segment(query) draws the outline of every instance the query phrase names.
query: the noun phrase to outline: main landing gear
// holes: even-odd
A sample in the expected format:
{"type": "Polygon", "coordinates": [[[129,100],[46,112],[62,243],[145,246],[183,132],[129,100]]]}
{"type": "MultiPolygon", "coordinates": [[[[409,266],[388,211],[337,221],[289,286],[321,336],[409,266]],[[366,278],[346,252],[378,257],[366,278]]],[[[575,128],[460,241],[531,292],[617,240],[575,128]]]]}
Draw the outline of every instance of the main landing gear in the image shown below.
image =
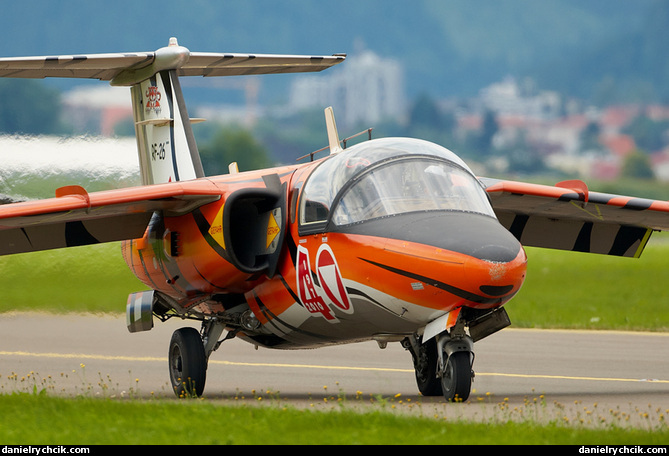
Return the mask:
{"type": "Polygon", "coordinates": [[[203,393],[206,380],[207,362],[207,358],[204,351],[204,347],[199,332],[193,328],[187,327],[178,330],[174,332],[170,342],[169,351],[169,370],[171,383],[174,390],[178,397],[195,396],[199,396],[203,393]]]}
{"type": "Polygon", "coordinates": [[[198,397],[203,394],[206,381],[206,376],[209,355],[216,350],[222,341],[217,341],[224,328],[223,324],[214,320],[204,321],[201,333],[190,327],[180,328],[174,332],[170,342],[168,357],[170,379],[175,394],[179,397],[198,397]]]}
{"type": "Polygon", "coordinates": [[[425,396],[436,396],[443,395],[446,400],[452,402],[465,402],[469,397],[474,373],[472,369],[474,355],[472,350],[473,346],[472,338],[465,334],[443,333],[432,338],[424,343],[418,338],[404,339],[403,344],[412,354],[417,384],[420,392],[425,396]]]}

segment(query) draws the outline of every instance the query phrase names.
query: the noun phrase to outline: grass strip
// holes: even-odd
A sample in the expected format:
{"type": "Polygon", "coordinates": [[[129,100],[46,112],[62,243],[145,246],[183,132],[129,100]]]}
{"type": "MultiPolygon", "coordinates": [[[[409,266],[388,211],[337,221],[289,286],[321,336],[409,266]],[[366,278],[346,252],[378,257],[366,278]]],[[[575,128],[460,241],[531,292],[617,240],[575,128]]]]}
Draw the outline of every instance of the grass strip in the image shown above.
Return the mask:
{"type": "Polygon", "coordinates": [[[363,412],[342,408],[326,412],[278,406],[225,406],[201,400],[123,400],[51,397],[45,394],[16,393],[0,396],[0,440],[3,444],[36,445],[166,445],[183,444],[326,445],[435,445],[510,445],[523,444],[598,445],[665,445],[669,438],[669,429],[625,429],[613,426],[605,429],[578,428],[555,423],[543,425],[531,421],[481,422],[453,421],[388,412],[383,410],[363,412]]]}

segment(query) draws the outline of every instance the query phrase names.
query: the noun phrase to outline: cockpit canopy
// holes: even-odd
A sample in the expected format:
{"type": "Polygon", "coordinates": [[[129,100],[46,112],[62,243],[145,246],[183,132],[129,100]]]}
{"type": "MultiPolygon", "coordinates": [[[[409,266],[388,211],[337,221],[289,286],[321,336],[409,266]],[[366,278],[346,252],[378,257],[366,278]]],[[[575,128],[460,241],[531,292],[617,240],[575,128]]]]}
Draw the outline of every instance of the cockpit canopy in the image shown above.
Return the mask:
{"type": "Polygon", "coordinates": [[[430,142],[406,138],[387,138],[370,141],[353,146],[323,161],[308,179],[302,192],[300,212],[300,226],[308,231],[321,229],[330,221],[339,227],[388,216],[412,212],[439,211],[456,211],[480,213],[491,217],[495,216],[482,186],[464,162],[449,150],[430,142]]]}

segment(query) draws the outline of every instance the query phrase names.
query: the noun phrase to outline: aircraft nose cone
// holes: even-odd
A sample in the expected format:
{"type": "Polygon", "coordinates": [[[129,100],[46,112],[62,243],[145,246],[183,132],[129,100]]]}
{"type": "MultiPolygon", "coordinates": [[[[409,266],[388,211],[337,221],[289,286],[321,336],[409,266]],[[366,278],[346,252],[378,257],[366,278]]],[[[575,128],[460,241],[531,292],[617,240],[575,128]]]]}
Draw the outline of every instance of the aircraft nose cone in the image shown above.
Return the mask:
{"type": "MultiPolygon", "coordinates": [[[[505,237],[496,236],[495,240],[498,244],[485,244],[472,250],[470,254],[473,257],[482,260],[493,262],[508,262],[513,260],[518,254],[520,247],[519,243],[514,239],[505,237]]],[[[488,239],[484,238],[485,243],[488,239]]]]}
{"type": "Polygon", "coordinates": [[[527,260],[524,250],[520,247],[511,258],[511,250],[503,252],[497,249],[483,249],[475,256],[470,256],[465,263],[465,271],[470,280],[477,284],[479,292],[483,295],[492,298],[509,299],[519,291],[525,279],[527,260]]]}
{"type": "Polygon", "coordinates": [[[399,225],[396,230],[388,237],[412,241],[463,254],[480,260],[497,263],[506,263],[514,260],[522,249],[520,242],[494,218],[478,214],[464,213],[455,213],[425,214],[421,216],[415,215],[410,219],[399,225]]]}

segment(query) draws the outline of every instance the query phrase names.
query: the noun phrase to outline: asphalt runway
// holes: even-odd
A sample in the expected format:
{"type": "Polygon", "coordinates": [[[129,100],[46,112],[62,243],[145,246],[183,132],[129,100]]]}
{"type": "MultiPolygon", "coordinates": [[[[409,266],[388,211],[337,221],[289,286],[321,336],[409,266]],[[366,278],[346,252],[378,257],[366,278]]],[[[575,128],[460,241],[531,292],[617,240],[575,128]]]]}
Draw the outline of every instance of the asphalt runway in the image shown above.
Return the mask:
{"type": "MultiPolygon", "coordinates": [[[[441,398],[426,398],[418,395],[410,355],[398,343],[390,344],[383,350],[371,342],[309,350],[287,351],[260,349],[239,340],[226,341],[211,355],[205,392],[205,399],[230,404],[289,404],[297,407],[328,408],[344,406],[380,406],[390,410],[411,411],[434,417],[479,419],[527,417],[592,424],[616,422],[666,426],[665,417],[669,417],[669,334],[617,332],[530,330],[508,328],[475,344],[475,378],[471,397],[466,404],[448,404],[441,398]]],[[[190,323],[174,319],[164,323],[160,322],[149,332],[131,334],[126,330],[124,317],[16,313],[0,315],[0,392],[47,390],[51,394],[114,397],[157,397],[177,400],[170,388],[167,367],[167,350],[172,331],[190,323]]]]}

